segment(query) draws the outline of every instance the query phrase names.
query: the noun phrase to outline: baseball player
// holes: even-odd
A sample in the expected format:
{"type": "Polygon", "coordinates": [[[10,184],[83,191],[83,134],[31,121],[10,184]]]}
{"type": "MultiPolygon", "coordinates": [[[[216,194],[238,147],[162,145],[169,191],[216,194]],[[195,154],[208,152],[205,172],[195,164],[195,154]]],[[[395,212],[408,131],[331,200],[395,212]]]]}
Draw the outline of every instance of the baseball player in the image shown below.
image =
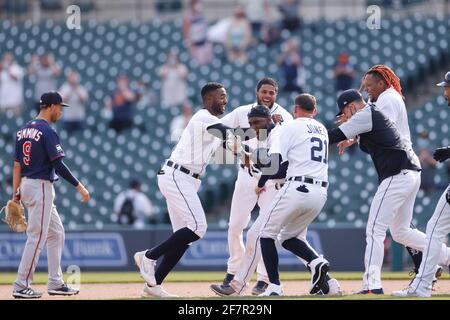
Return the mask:
{"type": "MultiPolygon", "coordinates": [[[[269,110],[266,106],[259,105],[251,109],[248,115],[248,120],[252,129],[256,131],[258,138],[267,134],[268,157],[270,162],[261,164],[262,175],[257,182],[255,193],[260,196],[268,192],[280,178],[285,178],[288,162],[284,162],[281,166],[279,146],[279,133],[282,127],[273,125],[269,110]]],[[[267,208],[262,208],[258,217],[247,233],[245,252],[243,261],[239,267],[238,271],[228,286],[220,285],[212,285],[211,288],[217,294],[222,296],[239,295],[243,294],[252,275],[261,257],[259,242],[259,232],[268,212],[267,208]]],[[[289,250],[292,249],[297,250],[298,255],[305,264],[311,270],[313,278],[319,278],[321,273],[325,275],[327,282],[321,283],[321,286],[315,286],[311,293],[334,294],[340,293],[340,288],[337,280],[331,279],[321,267],[315,268],[310,268],[310,263],[319,256],[309,245],[306,240],[306,228],[297,239],[283,243],[284,247],[289,250]]],[[[310,95],[303,94],[297,97],[295,101],[295,105],[306,105],[313,102],[310,95]]],[[[275,191],[275,194],[271,196],[272,201],[278,191],[275,191]]]]}
{"type": "MultiPolygon", "coordinates": [[[[303,243],[297,238],[306,232],[307,227],[319,214],[327,199],[328,175],[328,136],[327,131],[323,125],[313,118],[317,113],[315,98],[307,93],[297,97],[294,112],[297,118],[281,128],[279,134],[279,150],[281,161],[288,162],[286,177],[286,182],[270,204],[268,211],[261,220],[261,227],[259,236],[262,256],[270,282],[262,296],[283,295],[283,290],[280,282],[278,270],[278,255],[275,244],[275,240],[279,241],[283,247],[297,255],[303,243]]],[[[326,281],[326,274],[329,268],[329,263],[321,256],[316,255],[309,258],[308,264],[312,272],[312,276],[310,293],[315,293],[326,281]]]]}
{"type": "MultiPolygon", "coordinates": [[[[230,282],[238,271],[243,259],[245,251],[245,247],[243,241],[243,232],[249,223],[251,216],[251,212],[257,203],[260,208],[266,208],[270,203],[276,193],[275,183],[267,188],[266,192],[260,196],[253,192],[247,192],[250,190],[255,190],[258,181],[246,167],[244,163],[241,163],[239,168],[232,199],[228,230],[228,244],[230,256],[227,263],[227,273],[223,282],[222,286],[228,286],[230,282]]],[[[281,124],[286,123],[292,120],[292,115],[281,106],[276,103],[278,91],[278,84],[274,79],[266,77],[261,79],[257,84],[256,89],[256,102],[238,107],[222,118],[222,123],[228,127],[246,129],[250,128],[247,116],[253,106],[260,105],[264,105],[269,108],[270,114],[275,122],[281,124]]],[[[262,261],[258,268],[257,283],[252,291],[255,295],[262,293],[267,285],[267,276],[262,261]]],[[[249,145],[256,150],[255,139],[249,145]]]]}
{"type": "MultiPolygon", "coordinates": [[[[227,288],[234,276],[240,269],[245,253],[245,247],[243,241],[243,231],[247,226],[251,217],[251,212],[257,203],[260,209],[260,213],[266,209],[274,197],[277,190],[277,184],[271,180],[266,186],[264,193],[258,194],[247,190],[253,190],[257,187],[258,179],[254,177],[251,170],[241,163],[239,168],[231,205],[228,234],[229,255],[227,273],[221,286],[212,284],[211,288],[215,293],[222,294],[228,291],[227,288]]],[[[256,102],[248,105],[244,105],[237,108],[222,118],[222,123],[229,127],[246,129],[250,127],[248,115],[252,107],[259,105],[264,105],[268,108],[273,121],[280,126],[292,120],[292,115],[281,106],[276,103],[278,91],[278,84],[274,79],[266,77],[261,79],[257,84],[256,89],[256,102]]],[[[268,280],[264,265],[261,260],[257,268],[257,282],[255,286],[252,290],[252,294],[257,295],[262,293],[267,286],[268,280]]],[[[303,236],[304,243],[304,254],[307,256],[317,253],[309,251],[313,248],[306,242],[306,232],[303,236]]],[[[253,149],[257,149],[258,139],[253,139],[247,142],[253,149]]]]}
{"type": "MultiPolygon", "coordinates": [[[[410,154],[415,158],[415,162],[420,164],[416,155],[413,149],[408,121],[407,111],[402,91],[399,77],[388,66],[380,64],[372,66],[365,74],[362,82],[362,86],[367,93],[369,98],[369,103],[372,103],[391,120],[398,130],[401,138],[404,143],[409,150],[410,154]]],[[[417,274],[422,258],[422,252],[407,246],[405,246],[412,259],[414,264],[413,274],[417,274]]],[[[355,143],[357,139],[353,139],[348,142],[342,142],[337,145],[340,147],[341,154],[347,145],[355,143]]],[[[436,272],[435,281],[440,275],[443,268],[437,268],[436,272]]],[[[412,229],[416,228],[411,224],[412,229]]]]}
{"type": "Polygon", "coordinates": [[[228,127],[222,124],[218,116],[224,113],[227,102],[227,92],[221,83],[208,83],[201,89],[201,94],[204,108],[195,113],[188,124],[170,157],[163,165],[157,176],[159,189],[166,199],[169,215],[174,233],[165,241],[154,248],[136,253],[134,257],[136,263],[145,282],[144,289],[144,294],[151,296],[164,297],[174,296],[163,289],[161,285],[164,279],[179,261],[191,243],[203,237],[207,228],[206,217],[197,193],[201,182],[199,178],[203,175],[214,151],[225,141],[231,150],[238,154],[238,145],[234,144],[237,139],[226,140],[228,127]],[[161,264],[156,268],[156,261],[162,256],[161,264]]]}
{"type": "MultiPolygon", "coordinates": [[[[433,280],[435,276],[436,265],[438,265],[441,251],[441,245],[446,239],[447,234],[450,232],[450,185],[443,193],[437,205],[433,215],[427,224],[426,235],[426,244],[423,253],[424,258],[421,263],[418,274],[406,290],[394,291],[393,296],[407,297],[410,296],[427,297],[431,296],[433,280]]],[[[450,146],[444,148],[440,148],[435,151],[433,156],[436,161],[442,162],[450,158],[450,146]]],[[[444,95],[450,108],[450,70],[446,74],[443,82],[438,83],[437,86],[444,87],[444,95]]]]}
{"type": "Polygon", "coordinates": [[[62,117],[62,107],[68,107],[57,92],[47,92],[42,95],[40,101],[40,111],[36,119],[32,120],[19,130],[16,135],[15,158],[13,169],[13,201],[22,202],[28,212],[27,239],[19,267],[17,278],[13,285],[13,298],[40,298],[43,293],[35,291],[30,287],[35,269],[43,246],[47,241],[48,273],[49,271],[48,290],[49,295],[61,295],[68,296],[78,294],[79,291],[69,287],[64,283],[61,268],[61,257],[64,244],[64,229],[57,210],[54,204],[55,192],[53,183],[60,176],[73,185],[82,197],[82,202],[87,202],[90,198],[89,192],[72,174],[62,160],[65,154],[56,131],[49,125],[56,122],[62,117]]]}
{"type": "MultiPolygon", "coordinates": [[[[330,145],[344,140],[357,138],[362,151],[370,154],[378,174],[380,184],[371,204],[366,230],[365,271],[362,290],[358,294],[383,294],[381,282],[381,269],[383,260],[384,248],[383,242],[388,228],[390,229],[393,239],[402,244],[421,251],[425,248],[425,234],[416,229],[410,229],[410,223],[412,218],[414,201],[420,185],[420,166],[416,157],[409,146],[405,143],[396,127],[383,112],[371,103],[366,104],[359,91],[350,89],[339,95],[337,102],[340,111],[349,120],[329,132],[330,145]]],[[[443,243],[440,255],[440,262],[448,265],[450,251],[443,243]]]]}

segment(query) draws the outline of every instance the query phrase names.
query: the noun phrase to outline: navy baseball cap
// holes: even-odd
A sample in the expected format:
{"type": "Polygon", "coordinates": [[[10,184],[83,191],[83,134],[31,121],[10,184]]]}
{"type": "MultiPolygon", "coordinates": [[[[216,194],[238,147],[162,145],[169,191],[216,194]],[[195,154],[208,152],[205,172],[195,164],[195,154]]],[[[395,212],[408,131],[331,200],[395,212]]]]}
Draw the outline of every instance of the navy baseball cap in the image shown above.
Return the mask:
{"type": "Polygon", "coordinates": [[[54,104],[56,105],[59,104],[64,107],[69,107],[69,105],[65,103],[63,103],[63,100],[61,96],[58,92],[54,91],[52,92],[47,92],[41,95],[40,101],[39,102],[40,106],[46,106],[54,104]]]}
{"type": "Polygon", "coordinates": [[[251,117],[270,118],[271,116],[269,109],[269,108],[263,105],[257,105],[253,107],[252,107],[250,111],[247,116],[250,117],[251,117]]]}
{"type": "Polygon", "coordinates": [[[445,74],[444,81],[441,82],[437,84],[437,86],[442,87],[450,87],[450,71],[445,74]]]}
{"type": "Polygon", "coordinates": [[[342,110],[349,104],[357,100],[363,99],[361,94],[358,90],[354,89],[350,89],[345,91],[344,91],[338,96],[337,100],[337,104],[339,111],[337,115],[337,116],[342,114],[342,110]]]}

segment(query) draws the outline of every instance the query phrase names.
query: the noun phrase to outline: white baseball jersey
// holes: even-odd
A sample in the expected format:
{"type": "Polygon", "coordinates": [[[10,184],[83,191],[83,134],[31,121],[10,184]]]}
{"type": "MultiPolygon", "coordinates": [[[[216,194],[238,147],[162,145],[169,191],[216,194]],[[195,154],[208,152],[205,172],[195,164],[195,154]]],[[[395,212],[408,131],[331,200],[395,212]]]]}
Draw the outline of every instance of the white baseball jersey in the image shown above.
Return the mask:
{"type": "Polygon", "coordinates": [[[195,173],[203,174],[207,165],[216,149],[219,147],[222,141],[208,132],[207,127],[220,123],[220,119],[213,115],[207,109],[203,109],[196,112],[191,119],[183,132],[179,141],[172,152],[170,159],[176,163],[185,167],[195,173]]]}
{"type": "MultiPolygon", "coordinates": [[[[250,125],[248,121],[248,114],[253,106],[259,105],[256,103],[244,105],[237,108],[225,116],[221,119],[222,123],[227,126],[233,128],[250,128],[250,125]]],[[[279,115],[283,118],[283,122],[279,123],[279,124],[283,125],[293,119],[292,115],[285,109],[281,106],[276,103],[269,109],[271,115],[279,115]]],[[[267,142],[268,139],[260,141],[256,139],[252,139],[244,143],[253,149],[265,147],[267,148],[267,142]]],[[[277,123],[277,127],[279,126],[277,123]]]]}
{"type": "Polygon", "coordinates": [[[391,87],[386,90],[380,94],[376,102],[374,103],[380,111],[382,111],[396,126],[400,134],[402,140],[408,148],[412,149],[412,144],[406,106],[402,97],[394,88],[391,87]]]}
{"type": "MultiPolygon", "coordinates": [[[[260,214],[265,211],[274,197],[277,191],[274,182],[269,180],[266,184],[266,191],[258,196],[254,191],[257,186],[257,181],[254,177],[250,176],[247,169],[239,168],[231,205],[228,234],[229,256],[227,273],[236,275],[240,269],[241,264],[248,255],[251,257],[253,251],[246,249],[243,242],[243,231],[249,223],[251,216],[251,212],[257,203],[260,208],[260,214]]],[[[227,126],[233,128],[249,128],[248,115],[252,107],[257,106],[256,102],[248,105],[243,105],[236,108],[221,119],[222,123],[227,126]]],[[[279,123],[275,128],[271,130],[266,140],[260,141],[256,139],[252,139],[246,142],[252,149],[261,148],[270,148],[277,143],[273,143],[275,135],[280,127],[279,123]]],[[[271,115],[281,115],[283,119],[282,126],[293,119],[292,115],[281,106],[275,103],[270,110],[271,115]]],[[[268,281],[263,261],[258,266],[258,280],[268,281]]],[[[247,233],[247,240],[253,236],[249,233],[247,233]]],[[[255,229],[256,234],[260,231],[255,229]]],[[[254,273],[252,270],[250,276],[254,273]]]]}
{"type": "MultiPolygon", "coordinates": [[[[221,119],[222,123],[227,126],[233,128],[249,128],[250,126],[248,120],[247,114],[250,112],[251,108],[258,105],[257,103],[251,103],[253,104],[243,105],[238,107],[226,115],[221,119]]],[[[285,109],[281,106],[276,103],[269,109],[271,115],[281,115],[283,119],[283,123],[287,122],[293,119],[292,115],[285,109]]]]}
{"type": "Polygon", "coordinates": [[[280,151],[283,161],[289,161],[289,166],[287,172],[287,177],[305,176],[323,181],[328,181],[328,133],[325,127],[319,122],[311,118],[305,118],[301,117],[283,126],[279,132],[280,151]]]}

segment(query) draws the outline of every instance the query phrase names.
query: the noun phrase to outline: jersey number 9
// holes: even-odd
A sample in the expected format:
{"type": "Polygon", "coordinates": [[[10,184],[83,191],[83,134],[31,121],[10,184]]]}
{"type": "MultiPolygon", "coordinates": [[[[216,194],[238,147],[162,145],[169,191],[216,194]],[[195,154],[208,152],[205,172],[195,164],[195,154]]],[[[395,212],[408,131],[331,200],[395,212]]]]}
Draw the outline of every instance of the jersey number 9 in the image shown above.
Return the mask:
{"type": "Polygon", "coordinates": [[[29,165],[30,161],[31,149],[32,143],[30,141],[26,141],[23,145],[23,153],[24,157],[23,158],[23,162],[25,165],[29,165]]]}
{"type": "Polygon", "coordinates": [[[312,137],[310,141],[313,145],[311,148],[311,160],[319,162],[322,162],[326,164],[328,159],[328,144],[327,140],[323,140],[323,142],[320,138],[314,137],[312,137]],[[323,150],[324,151],[324,155],[322,155],[323,150]]]}

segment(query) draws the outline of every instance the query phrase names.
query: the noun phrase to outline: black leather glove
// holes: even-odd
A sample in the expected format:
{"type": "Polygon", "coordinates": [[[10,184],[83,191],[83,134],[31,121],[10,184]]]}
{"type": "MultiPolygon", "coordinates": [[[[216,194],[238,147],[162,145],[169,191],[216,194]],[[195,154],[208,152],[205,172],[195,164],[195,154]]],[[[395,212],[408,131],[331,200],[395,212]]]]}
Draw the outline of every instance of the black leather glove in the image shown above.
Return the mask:
{"type": "Polygon", "coordinates": [[[450,158],[450,147],[443,147],[445,148],[440,148],[436,149],[433,155],[433,158],[437,161],[442,162],[450,158]]]}

